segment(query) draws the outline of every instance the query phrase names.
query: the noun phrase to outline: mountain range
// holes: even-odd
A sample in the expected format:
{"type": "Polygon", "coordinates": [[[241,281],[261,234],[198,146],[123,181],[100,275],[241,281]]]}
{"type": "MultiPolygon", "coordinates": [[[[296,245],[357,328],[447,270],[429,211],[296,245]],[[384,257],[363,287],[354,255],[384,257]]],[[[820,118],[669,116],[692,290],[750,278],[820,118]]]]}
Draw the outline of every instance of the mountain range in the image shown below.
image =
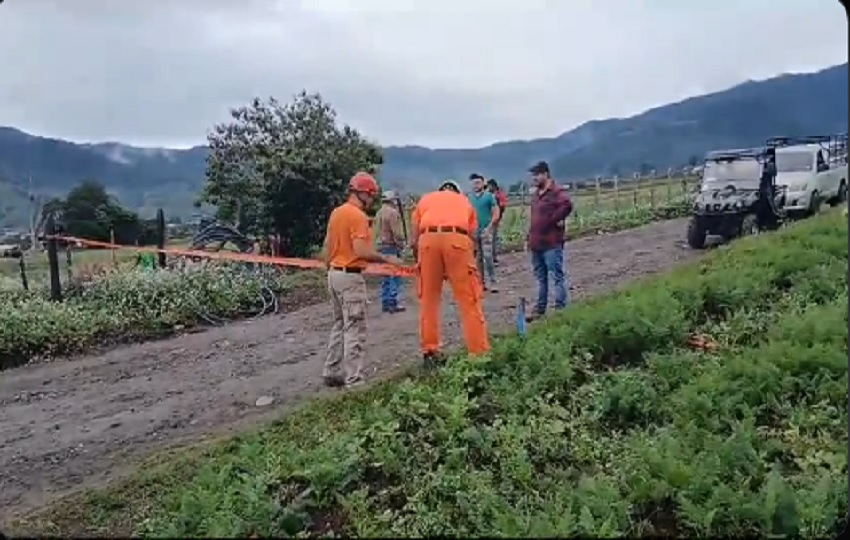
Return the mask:
{"type": "MultiPolygon", "coordinates": [[[[546,159],[559,179],[574,179],[613,174],[628,176],[641,169],[679,167],[694,161],[711,149],[759,145],[769,136],[846,132],[848,127],[848,63],[811,73],[782,75],[762,81],[748,81],[728,89],[651,109],[631,117],[589,121],[556,137],[502,142],[476,149],[432,149],[416,146],[390,146],[383,149],[385,162],[381,170],[382,184],[412,192],[423,191],[446,177],[462,178],[475,170],[509,184],[526,176],[526,168],[535,161],[546,159]]],[[[0,226],[19,226],[26,223],[28,189],[51,195],[62,195],[83,179],[97,179],[125,205],[139,210],[142,215],[152,215],[157,207],[164,207],[168,216],[192,214],[192,204],[203,183],[207,147],[199,146],[185,150],[135,147],[118,143],[82,144],[28,134],[12,127],[0,127],[0,226]]]]}

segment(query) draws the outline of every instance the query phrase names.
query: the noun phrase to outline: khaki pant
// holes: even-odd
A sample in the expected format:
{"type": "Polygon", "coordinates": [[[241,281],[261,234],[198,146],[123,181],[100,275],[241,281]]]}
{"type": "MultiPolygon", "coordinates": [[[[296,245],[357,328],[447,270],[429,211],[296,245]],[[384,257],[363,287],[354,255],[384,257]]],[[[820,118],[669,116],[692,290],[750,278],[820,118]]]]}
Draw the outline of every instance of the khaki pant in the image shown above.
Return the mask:
{"type": "Polygon", "coordinates": [[[367,327],[366,322],[367,290],[364,277],[360,274],[329,270],[327,281],[332,306],[333,324],[330,334],[327,355],[323,373],[324,378],[343,378],[347,382],[354,382],[360,379],[363,362],[367,327]]]}
{"type": "Polygon", "coordinates": [[[475,237],[475,254],[479,275],[482,281],[482,285],[496,286],[494,262],[494,245],[493,240],[494,236],[492,232],[489,234],[483,234],[479,230],[475,237]]]}

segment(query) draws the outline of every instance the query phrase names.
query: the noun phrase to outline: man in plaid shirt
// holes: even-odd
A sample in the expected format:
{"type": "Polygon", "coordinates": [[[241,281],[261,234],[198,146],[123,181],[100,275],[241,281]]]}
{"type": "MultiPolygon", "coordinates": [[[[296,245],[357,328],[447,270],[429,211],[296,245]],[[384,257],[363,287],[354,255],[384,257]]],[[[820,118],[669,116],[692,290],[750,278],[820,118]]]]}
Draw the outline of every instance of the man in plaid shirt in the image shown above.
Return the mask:
{"type": "Polygon", "coordinates": [[[528,236],[528,247],[532,254],[532,262],[535,276],[538,283],[538,297],[534,310],[529,316],[530,321],[545,314],[548,302],[548,293],[549,275],[551,275],[555,292],[555,309],[564,308],[569,302],[569,285],[564,263],[565,223],[572,210],[572,203],[566,191],[556,184],[550,173],[548,163],[541,161],[529,169],[536,189],[532,199],[530,226],[528,236]]]}

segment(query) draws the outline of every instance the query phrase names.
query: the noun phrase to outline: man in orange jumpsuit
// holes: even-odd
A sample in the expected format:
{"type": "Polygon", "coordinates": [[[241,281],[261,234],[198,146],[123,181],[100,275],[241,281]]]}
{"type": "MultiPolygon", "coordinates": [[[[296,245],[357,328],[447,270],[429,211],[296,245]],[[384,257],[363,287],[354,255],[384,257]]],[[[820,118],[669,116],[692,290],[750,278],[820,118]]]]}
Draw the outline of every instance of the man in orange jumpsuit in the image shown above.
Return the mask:
{"type": "Polygon", "coordinates": [[[323,250],[328,271],[327,282],[332,307],[333,325],[330,334],[326,360],[323,372],[325,383],[329,386],[350,386],[362,381],[362,370],[365,353],[367,289],[362,272],[368,262],[396,264],[402,264],[399,258],[378,254],[373,246],[368,217],[364,210],[372,205],[379,192],[378,184],[372,176],[366,173],[358,173],[350,180],[348,201],[333,210],[329,218],[323,250]]]}
{"type": "Polygon", "coordinates": [[[476,234],[477,224],[475,210],[454,181],[446,180],[436,192],[428,193],[421,198],[412,215],[411,245],[417,256],[419,271],[418,281],[420,341],[421,349],[426,366],[430,367],[444,360],[439,352],[440,336],[440,309],[443,281],[448,278],[458,307],[466,347],[471,354],[480,354],[488,352],[490,347],[482,304],[483,290],[476,262],[472,235],[476,234]]]}

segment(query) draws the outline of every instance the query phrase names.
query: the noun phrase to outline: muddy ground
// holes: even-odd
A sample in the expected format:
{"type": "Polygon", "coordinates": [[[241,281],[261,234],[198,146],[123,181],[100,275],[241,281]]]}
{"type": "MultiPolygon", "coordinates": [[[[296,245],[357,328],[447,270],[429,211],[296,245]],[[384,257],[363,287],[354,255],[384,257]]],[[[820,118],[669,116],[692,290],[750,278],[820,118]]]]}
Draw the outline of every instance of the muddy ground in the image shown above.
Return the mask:
{"type": "MultiPolygon", "coordinates": [[[[154,342],[126,346],[94,355],[17,368],[0,375],[0,520],[43,505],[73,490],[96,485],[133,471],[133,464],[157,449],[249,427],[278,414],[285,408],[324,391],[320,378],[330,320],[330,308],[323,303],[291,312],[154,342]],[[260,396],[273,396],[274,404],[258,408],[255,403],[260,396]]],[[[575,299],[608,291],[638,277],[660,271],[699,254],[684,246],[685,221],[673,220],[615,234],[578,239],[568,244],[568,263],[575,299]]],[[[406,286],[408,312],[391,315],[382,314],[378,297],[370,306],[368,377],[381,378],[418,359],[417,312],[410,285],[406,286]]],[[[491,331],[510,330],[519,296],[533,297],[535,288],[526,253],[505,254],[498,269],[501,292],[486,295],[485,307],[491,331]]],[[[459,328],[452,304],[447,300],[444,313],[444,340],[449,346],[459,342],[459,328]]]]}

